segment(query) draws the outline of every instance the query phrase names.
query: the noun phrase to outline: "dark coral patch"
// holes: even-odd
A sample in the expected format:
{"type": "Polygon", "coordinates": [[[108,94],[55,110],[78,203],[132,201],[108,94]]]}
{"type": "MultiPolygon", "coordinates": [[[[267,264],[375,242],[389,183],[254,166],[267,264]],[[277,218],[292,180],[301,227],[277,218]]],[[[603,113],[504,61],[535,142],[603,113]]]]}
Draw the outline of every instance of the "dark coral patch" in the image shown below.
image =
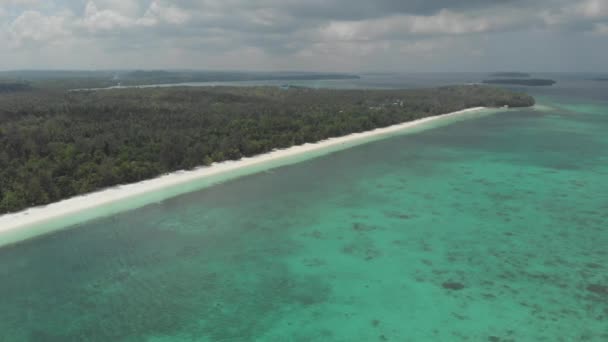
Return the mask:
{"type": "Polygon", "coordinates": [[[457,282],[444,282],[442,285],[443,288],[451,290],[461,290],[465,288],[464,284],[457,282]]]}
{"type": "Polygon", "coordinates": [[[376,230],[377,228],[373,226],[368,225],[357,222],[352,224],[354,225],[352,226],[353,230],[360,232],[364,232],[376,230]]]}
{"type": "Polygon", "coordinates": [[[395,218],[403,220],[407,220],[412,218],[412,215],[407,214],[395,211],[390,211],[383,214],[388,217],[395,218]]]}
{"type": "Polygon", "coordinates": [[[592,285],[588,285],[586,289],[591,292],[601,295],[608,295],[608,286],[601,285],[597,284],[590,284],[592,285]]]}

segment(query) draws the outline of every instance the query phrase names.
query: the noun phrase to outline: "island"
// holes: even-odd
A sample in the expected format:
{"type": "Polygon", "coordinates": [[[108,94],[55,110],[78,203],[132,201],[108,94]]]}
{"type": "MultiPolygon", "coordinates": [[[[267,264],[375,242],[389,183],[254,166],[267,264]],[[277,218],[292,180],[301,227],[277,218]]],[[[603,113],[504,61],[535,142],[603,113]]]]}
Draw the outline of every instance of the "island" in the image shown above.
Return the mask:
{"type": "Polygon", "coordinates": [[[601,77],[599,78],[595,78],[591,79],[594,81],[601,82],[608,82],[608,77],[601,77]]]}
{"type": "Polygon", "coordinates": [[[482,85],[471,85],[412,90],[343,90],[294,87],[189,87],[133,88],[71,92],[54,88],[40,88],[0,94],[0,214],[49,203],[120,184],[132,183],[175,171],[263,154],[275,150],[371,130],[475,107],[525,107],[534,105],[534,98],[523,93],[482,85]]]}
{"type": "Polygon", "coordinates": [[[483,83],[488,84],[516,85],[531,86],[549,86],[553,85],[558,82],[554,80],[546,79],[539,79],[523,78],[519,79],[513,78],[507,78],[503,79],[494,79],[484,80],[483,83]]]}
{"type": "Polygon", "coordinates": [[[500,77],[519,78],[527,78],[531,77],[531,75],[527,73],[517,72],[497,72],[489,75],[491,76],[489,77],[500,77]]]}
{"type": "Polygon", "coordinates": [[[123,74],[119,74],[114,78],[123,85],[139,85],[162,84],[188,83],[211,82],[261,81],[283,81],[290,80],[294,81],[305,80],[328,80],[351,79],[356,79],[361,78],[357,75],[333,73],[290,72],[221,72],[189,71],[152,71],[139,70],[123,74]]]}
{"type": "Polygon", "coordinates": [[[14,83],[26,81],[37,87],[65,89],[86,88],[103,88],[119,86],[144,86],[189,83],[218,82],[276,81],[297,81],[330,80],[359,79],[359,75],[340,73],[301,72],[259,72],[237,71],[209,71],[187,70],[137,70],[131,71],[119,70],[89,71],[33,70],[20,70],[16,71],[0,71],[0,80],[8,80],[14,83]]]}
{"type": "Polygon", "coordinates": [[[0,93],[18,92],[31,90],[31,86],[27,83],[17,82],[0,82],[0,93]]]}

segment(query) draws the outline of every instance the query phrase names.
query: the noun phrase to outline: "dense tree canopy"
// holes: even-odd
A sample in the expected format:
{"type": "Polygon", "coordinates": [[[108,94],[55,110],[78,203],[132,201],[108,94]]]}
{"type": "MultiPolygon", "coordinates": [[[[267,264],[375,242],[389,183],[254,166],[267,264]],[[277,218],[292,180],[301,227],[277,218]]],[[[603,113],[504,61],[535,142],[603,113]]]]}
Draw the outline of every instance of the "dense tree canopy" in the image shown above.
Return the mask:
{"type": "Polygon", "coordinates": [[[526,95],[486,86],[456,86],[422,90],[318,90],[306,88],[244,87],[158,88],[68,92],[37,90],[0,94],[0,212],[8,212],[51,202],[113,185],[138,181],[171,171],[263,153],[271,150],[380,127],[475,106],[531,106],[535,101],[526,95]]]}
{"type": "Polygon", "coordinates": [[[7,93],[12,92],[27,91],[31,90],[31,89],[30,85],[26,83],[16,82],[0,82],[0,93],[7,93]]]}

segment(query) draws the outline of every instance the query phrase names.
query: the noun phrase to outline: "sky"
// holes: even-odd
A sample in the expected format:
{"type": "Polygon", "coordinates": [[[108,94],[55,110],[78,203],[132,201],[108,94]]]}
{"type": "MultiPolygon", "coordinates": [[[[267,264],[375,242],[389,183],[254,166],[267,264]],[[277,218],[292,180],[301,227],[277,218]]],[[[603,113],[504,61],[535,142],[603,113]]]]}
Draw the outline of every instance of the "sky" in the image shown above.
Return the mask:
{"type": "Polygon", "coordinates": [[[419,71],[549,71],[608,71],[608,0],[245,0],[0,0],[0,70],[24,69],[177,69],[226,70],[287,70],[353,72],[388,71],[414,72],[419,71]]]}

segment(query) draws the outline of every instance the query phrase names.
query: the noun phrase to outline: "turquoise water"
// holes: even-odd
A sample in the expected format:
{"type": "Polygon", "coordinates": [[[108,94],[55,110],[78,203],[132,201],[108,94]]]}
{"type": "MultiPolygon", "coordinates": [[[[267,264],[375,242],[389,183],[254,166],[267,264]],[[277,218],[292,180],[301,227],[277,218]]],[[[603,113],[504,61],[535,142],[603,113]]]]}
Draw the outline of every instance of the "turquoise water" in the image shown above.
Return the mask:
{"type": "Polygon", "coordinates": [[[0,249],[0,341],[500,341],[608,341],[608,103],[600,98],[567,95],[563,89],[537,91],[547,108],[543,111],[511,111],[461,122],[412,135],[395,137],[327,155],[313,160],[238,179],[121,214],[84,223],[75,228],[0,249]]]}

